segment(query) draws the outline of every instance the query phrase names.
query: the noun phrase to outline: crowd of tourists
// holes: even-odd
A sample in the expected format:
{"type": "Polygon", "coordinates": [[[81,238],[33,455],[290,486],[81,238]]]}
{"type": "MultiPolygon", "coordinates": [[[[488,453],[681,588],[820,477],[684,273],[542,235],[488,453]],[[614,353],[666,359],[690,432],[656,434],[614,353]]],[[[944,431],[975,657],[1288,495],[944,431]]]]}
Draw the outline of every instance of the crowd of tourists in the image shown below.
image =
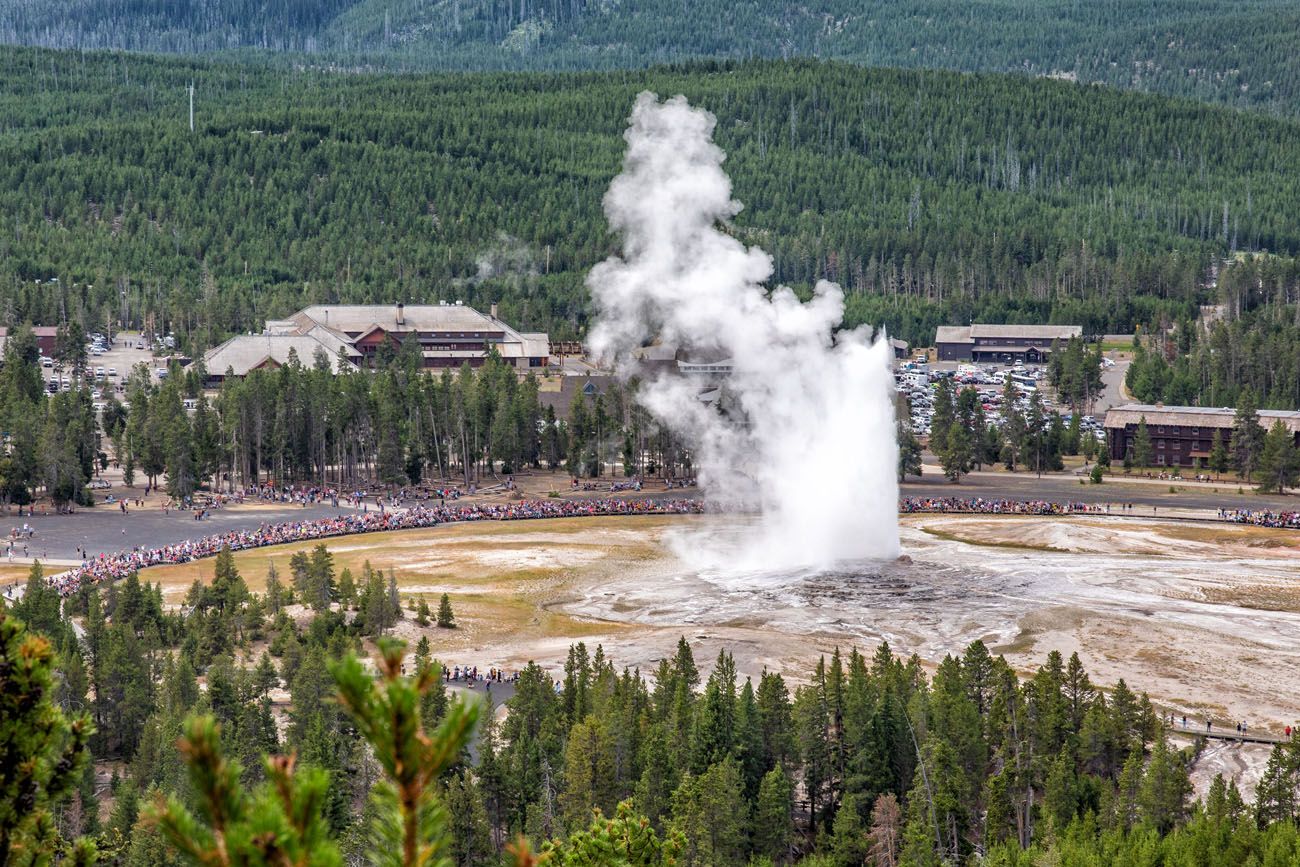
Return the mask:
{"type": "Polygon", "coordinates": [[[1300,529],[1300,511],[1282,511],[1276,512],[1268,510],[1248,509],[1226,509],[1220,508],[1219,513],[1220,520],[1234,523],[1247,524],[1269,528],[1288,529],[1300,529]]]}
{"type": "Polygon", "coordinates": [[[509,672],[499,668],[493,667],[482,670],[477,666],[467,666],[455,665],[453,666],[444,666],[442,671],[444,681],[448,683],[463,683],[472,688],[477,683],[514,683],[518,681],[519,671],[509,672]]]}
{"type": "Polygon", "coordinates": [[[50,581],[65,596],[73,593],[83,585],[118,580],[139,569],[155,566],[183,563],[214,555],[227,546],[233,551],[361,533],[424,528],[446,523],[489,520],[516,520],[642,514],[681,514],[702,512],[703,504],[697,499],[653,500],[598,499],[590,500],[549,500],[458,506],[415,506],[407,509],[354,513],[314,519],[263,524],[256,529],[231,531],[153,548],[139,547],[111,554],[101,554],[64,573],[52,577],[50,581]]]}
{"type": "MultiPolygon", "coordinates": [[[[140,547],[84,559],[81,565],[48,580],[67,596],[86,584],[115,581],[149,566],[183,563],[215,555],[225,546],[234,551],[362,533],[423,528],[445,523],[490,520],[513,520],[639,514],[679,514],[703,512],[705,504],[698,499],[650,500],[609,498],[586,500],[524,500],[499,504],[451,505],[459,496],[453,491],[416,491],[388,497],[393,505],[409,504],[418,498],[419,503],[405,508],[369,510],[307,520],[261,524],[257,529],[230,531],[152,548],[140,547]],[[426,505],[431,494],[441,502],[437,505],[426,505]]],[[[1010,514],[1040,516],[1111,513],[1111,505],[1043,500],[1017,500],[979,497],[910,497],[899,500],[900,513],[1010,514]]],[[[1300,511],[1279,511],[1219,508],[1218,520],[1271,528],[1300,529],[1300,511]]],[[[334,500],[340,493],[332,490],[267,490],[241,492],[232,500],[242,502],[246,493],[282,502],[334,500]]],[[[365,502],[365,491],[341,495],[350,503],[365,502]]],[[[14,539],[9,539],[11,557],[14,539]]]]}
{"type": "Polygon", "coordinates": [[[1042,500],[1023,500],[993,499],[977,497],[966,498],[950,497],[913,497],[900,500],[899,509],[901,513],[924,513],[928,512],[947,513],[1050,515],[1101,513],[1107,511],[1107,507],[1077,502],[1058,502],[1042,500]]]}

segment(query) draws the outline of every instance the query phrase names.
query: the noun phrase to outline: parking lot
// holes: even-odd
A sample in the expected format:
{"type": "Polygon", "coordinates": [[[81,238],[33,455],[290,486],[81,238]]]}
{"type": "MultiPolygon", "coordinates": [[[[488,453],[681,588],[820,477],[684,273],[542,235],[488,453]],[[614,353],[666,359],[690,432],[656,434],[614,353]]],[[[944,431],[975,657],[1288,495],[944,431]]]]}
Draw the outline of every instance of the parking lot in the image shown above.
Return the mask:
{"type": "MultiPolygon", "coordinates": [[[[911,426],[917,437],[927,437],[930,432],[934,409],[934,392],[940,379],[950,379],[955,393],[967,387],[974,388],[979,395],[987,423],[994,427],[1001,426],[1005,385],[1008,377],[1015,383],[1018,392],[1017,407],[1022,414],[1028,410],[1031,396],[1036,392],[1041,392],[1043,409],[1048,413],[1059,410],[1064,421],[1068,424],[1072,414],[1068,407],[1058,408],[1047,380],[1046,367],[1042,365],[959,362],[922,362],[914,360],[900,364],[895,373],[896,386],[900,394],[907,398],[911,411],[911,426]]],[[[1080,429],[1099,438],[1104,434],[1101,419],[1096,416],[1085,415],[1080,418],[1080,429]]],[[[1108,360],[1104,372],[1113,368],[1108,360]]]]}
{"type": "MultiPolygon", "coordinates": [[[[111,341],[105,337],[96,340],[94,335],[88,336],[87,363],[88,374],[95,384],[91,397],[99,405],[114,393],[120,400],[124,393],[124,383],[134,366],[142,363],[146,365],[154,382],[159,380],[159,368],[166,369],[166,343],[150,344],[137,332],[124,332],[114,335],[111,341]]],[[[42,373],[47,391],[68,390],[72,388],[72,377],[68,371],[58,371],[49,357],[42,357],[42,373]]]]}

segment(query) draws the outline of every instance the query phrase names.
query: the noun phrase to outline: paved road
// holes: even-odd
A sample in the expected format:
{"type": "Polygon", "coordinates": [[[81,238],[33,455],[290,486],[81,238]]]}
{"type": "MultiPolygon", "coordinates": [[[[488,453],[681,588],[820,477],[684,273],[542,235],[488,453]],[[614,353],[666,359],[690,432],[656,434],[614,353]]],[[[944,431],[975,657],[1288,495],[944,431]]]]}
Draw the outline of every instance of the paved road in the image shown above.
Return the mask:
{"type": "Polygon", "coordinates": [[[1284,510],[1300,509],[1300,499],[1294,496],[1259,495],[1250,492],[1238,495],[1236,484],[1226,483],[1217,488],[1193,485],[1185,487],[1178,483],[1162,482],[1158,483],[1116,480],[1100,485],[1080,484],[1080,478],[1070,475],[1055,475],[1038,478],[1033,473],[977,473],[963,477],[959,484],[951,484],[937,472],[928,473],[919,480],[912,479],[900,489],[903,496],[985,497],[998,499],[1071,501],[1098,504],[1125,502],[1156,509],[1175,508],[1216,510],[1221,507],[1284,510]],[[1179,493],[1169,494],[1171,484],[1181,489],[1179,493]]]}
{"type": "Polygon", "coordinates": [[[343,508],[335,509],[328,504],[313,506],[277,505],[234,507],[213,510],[207,519],[197,523],[188,511],[173,511],[165,515],[156,497],[154,505],[132,509],[124,515],[116,506],[100,505],[90,509],[82,509],[71,515],[52,515],[17,518],[16,513],[0,518],[0,537],[7,537],[11,529],[28,525],[36,531],[28,544],[31,555],[42,559],[77,560],[80,556],[77,549],[82,548],[92,554],[128,549],[137,545],[152,547],[180,542],[197,537],[238,530],[252,530],[262,524],[331,516],[351,511],[343,508]]]}
{"type": "Polygon", "coordinates": [[[1103,392],[1094,403],[1093,414],[1099,418],[1104,417],[1108,408],[1132,402],[1123,394],[1123,383],[1131,362],[1126,359],[1117,359],[1112,366],[1103,368],[1102,372],[1103,392]]]}

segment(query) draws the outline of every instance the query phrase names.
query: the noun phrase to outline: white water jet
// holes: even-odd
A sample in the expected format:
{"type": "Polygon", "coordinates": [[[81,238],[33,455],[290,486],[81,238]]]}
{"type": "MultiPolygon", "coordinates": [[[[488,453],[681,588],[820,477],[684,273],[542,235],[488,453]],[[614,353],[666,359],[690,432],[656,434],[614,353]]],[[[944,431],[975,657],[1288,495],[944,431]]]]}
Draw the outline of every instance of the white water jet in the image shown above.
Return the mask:
{"type": "Polygon", "coordinates": [[[603,201],[610,226],[622,236],[624,253],[596,265],[587,279],[598,314],[589,340],[591,350],[626,376],[636,372],[632,351],[656,339],[696,357],[730,360],[722,391],[728,412],[700,400],[701,384],[672,370],[643,383],[638,398],[654,417],[688,442],[707,498],[726,507],[756,510],[761,515],[753,531],[739,543],[713,546],[696,537],[683,553],[700,568],[744,572],[826,568],[843,561],[894,557],[898,554],[896,447],[890,347],[882,331],[873,342],[868,328],[837,331],[845,310],[840,286],[819,281],[810,300],[802,303],[788,287],[765,288],[774,268],[770,256],[756,247],[747,247],[725,230],[740,209],[722,166],[726,154],[711,141],[716,118],[678,96],[663,102],[649,92],[638,95],[625,136],[628,145],[622,172],[613,181],[603,201]]]}

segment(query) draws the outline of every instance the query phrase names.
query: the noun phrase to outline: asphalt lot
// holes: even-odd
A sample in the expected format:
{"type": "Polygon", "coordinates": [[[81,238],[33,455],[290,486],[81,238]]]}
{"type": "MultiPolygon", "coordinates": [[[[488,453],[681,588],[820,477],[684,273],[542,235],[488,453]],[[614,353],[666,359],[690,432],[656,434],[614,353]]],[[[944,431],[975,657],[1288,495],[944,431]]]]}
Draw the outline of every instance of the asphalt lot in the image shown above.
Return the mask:
{"type": "Polygon", "coordinates": [[[1176,482],[1141,482],[1112,479],[1101,485],[1080,484],[1080,477],[1072,475],[1050,475],[1039,478],[1032,473],[1016,473],[980,473],[964,476],[959,484],[953,484],[937,473],[924,475],[919,481],[914,479],[901,486],[900,496],[984,497],[993,499],[1070,501],[1093,504],[1128,503],[1148,507],[1189,509],[1247,508],[1256,509],[1293,510],[1300,508],[1300,499],[1294,496],[1259,495],[1247,486],[1244,494],[1237,494],[1237,483],[1226,482],[1218,487],[1180,484],[1176,482]],[[1178,488],[1178,493],[1168,493],[1171,486],[1178,488]]]}
{"type": "Polygon", "coordinates": [[[116,505],[98,505],[92,509],[80,509],[72,515],[49,515],[18,518],[15,511],[9,516],[0,518],[0,536],[7,538],[12,529],[29,525],[36,533],[27,543],[31,557],[66,561],[80,559],[78,547],[92,555],[125,550],[136,546],[155,547],[220,533],[255,529],[262,524],[333,516],[351,511],[343,508],[336,509],[328,504],[304,507],[295,505],[261,505],[213,509],[205,520],[195,521],[191,512],[172,510],[164,515],[161,498],[153,497],[146,507],[131,507],[124,515],[116,505]]]}
{"type": "MultiPolygon", "coordinates": [[[[165,359],[160,357],[156,358],[150,348],[136,349],[140,336],[132,332],[124,332],[114,336],[113,344],[103,355],[89,355],[87,361],[92,377],[96,368],[104,368],[106,375],[104,381],[107,385],[105,395],[109,393],[109,387],[121,399],[123,385],[132,368],[137,364],[142,362],[146,364],[154,381],[158,379],[156,369],[166,365],[165,359]],[[109,369],[115,370],[115,375],[108,376],[109,369]]],[[[50,379],[60,374],[52,367],[42,367],[43,379],[48,383],[50,379]]],[[[61,376],[68,377],[66,370],[61,376]]]]}

